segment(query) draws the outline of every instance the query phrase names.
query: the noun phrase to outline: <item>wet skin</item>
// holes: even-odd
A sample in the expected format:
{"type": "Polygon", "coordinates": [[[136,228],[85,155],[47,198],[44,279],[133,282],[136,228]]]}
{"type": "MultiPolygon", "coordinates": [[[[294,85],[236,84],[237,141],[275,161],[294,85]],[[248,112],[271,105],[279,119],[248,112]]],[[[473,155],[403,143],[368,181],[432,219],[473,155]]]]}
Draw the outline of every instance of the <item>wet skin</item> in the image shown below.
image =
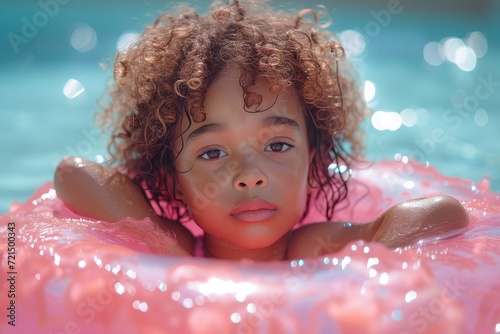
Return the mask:
{"type": "MultiPolygon", "coordinates": [[[[269,92],[269,82],[258,78],[255,89],[263,98],[260,108],[267,111],[254,113],[245,111],[242,90],[238,83],[239,72],[226,68],[209,88],[204,101],[206,121],[190,124],[185,116],[178,132],[183,134],[174,144],[180,155],[176,161],[177,177],[176,195],[187,207],[194,220],[204,231],[206,252],[209,256],[226,259],[280,260],[318,256],[340,250],[346,243],[359,239],[381,242],[389,247],[405,246],[426,237],[453,231],[459,231],[468,225],[469,218],[461,204],[450,196],[440,196],[403,202],[390,208],[372,222],[361,224],[351,224],[327,222],[306,225],[293,230],[304,210],[309,189],[308,182],[311,153],[308,145],[305,117],[297,96],[292,92],[281,92],[277,96],[269,92]]],[[[59,197],[76,212],[97,219],[116,221],[129,216],[140,219],[147,217],[175,233],[178,240],[166,240],[175,256],[193,254],[194,240],[190,232],[177,222],[157,217],[138,189],[128,177],[112,169],[73,157],[63,160],[57,168],[54,183],[59,197]]]]}

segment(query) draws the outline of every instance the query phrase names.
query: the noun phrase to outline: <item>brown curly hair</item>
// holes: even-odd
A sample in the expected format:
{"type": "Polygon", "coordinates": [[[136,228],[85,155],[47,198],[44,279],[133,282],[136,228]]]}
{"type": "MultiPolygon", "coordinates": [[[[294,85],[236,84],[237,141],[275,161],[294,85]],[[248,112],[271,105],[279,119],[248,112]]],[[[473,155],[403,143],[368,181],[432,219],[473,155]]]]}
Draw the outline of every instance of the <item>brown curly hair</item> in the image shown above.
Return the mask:
{"type": "MultiPolygon", "coordinates": [[[[247,1],[244,5],[236,0],[228,4],[213,3],[209,14],[201,15],[191,9],[183,9],[178,15],[164,14],[148,27],[132,46],[116,55],[114,67],[114,82],[109,89],[109,103],[100,114],[101,124],[112,130],[109,150],[112,160],[129,173],[135,182],[143,188],[150,202],[160,215],[180,222],[190,215],[183,206],[176,204],[174,193],[169,185],[175,186],[175,160],[177,156],[173,144],[178,135],[175,130],[185,115],[192,122],[203,122],[206,117],[203,106],[205,93],[218,74],[229,65],[236,66],[242,74],[240,78],[246,111],[257,112],[262,98],[250,90],[257,76],[268,78],[274,95],[285,89],[293,89],[302,101],[308,128],[309,144],[316,152],[310,167],[310,184],[316,187],[315,202],[322,203],[327,219],[331,219],[335,205],[346,197],[349,174],[332,171],[331,166],[349,165],[362,151],[362,134],[358,127],[365,115],[365,104],[349,67],[343,60],[344,50],[331,33],[320,28],[318,22],[318,11],[303,10],[294,15],[272,10],[269,6],[257,1],[247,1]]],[[[308,208],[312,196],[308,196],[308,208]]]]}

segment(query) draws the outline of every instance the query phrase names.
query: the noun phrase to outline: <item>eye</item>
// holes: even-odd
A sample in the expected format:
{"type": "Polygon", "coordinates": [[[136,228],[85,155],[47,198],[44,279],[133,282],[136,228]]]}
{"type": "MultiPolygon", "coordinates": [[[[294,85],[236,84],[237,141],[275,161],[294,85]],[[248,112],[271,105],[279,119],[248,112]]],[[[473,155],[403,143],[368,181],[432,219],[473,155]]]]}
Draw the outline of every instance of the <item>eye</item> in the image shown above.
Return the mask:
{"type": "Polygon", "coordinates": [[[200,155],[199,157],[206,160],[212,160],[220,158],[227,155],[227,153],[219,149],[211,149],[200,155]]]}
{"type": "Polygon", "coordinates": [[[278,152],[284,152],[288,150],[292,147],[293,147],[292,145],[282,142],[276,142],[269,145],[265,148],[265,151],[278,152]]]}

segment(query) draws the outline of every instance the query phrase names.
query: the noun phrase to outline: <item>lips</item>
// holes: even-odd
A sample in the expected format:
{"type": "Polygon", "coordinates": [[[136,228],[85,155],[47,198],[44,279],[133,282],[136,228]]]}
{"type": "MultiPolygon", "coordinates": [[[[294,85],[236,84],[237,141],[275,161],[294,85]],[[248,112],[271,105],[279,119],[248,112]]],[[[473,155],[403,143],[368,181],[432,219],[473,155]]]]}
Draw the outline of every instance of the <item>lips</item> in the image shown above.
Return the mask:
{"type": "Polygon", "coordinates": [[[277,212],[277,208],[275,206],[264,200],[258,199],[249,199],[240,203],[235,209],[231,211],[230,215],[234,218],[238,220],[250,222],[262,221],[266,220],[270,218],[277,212]]]}

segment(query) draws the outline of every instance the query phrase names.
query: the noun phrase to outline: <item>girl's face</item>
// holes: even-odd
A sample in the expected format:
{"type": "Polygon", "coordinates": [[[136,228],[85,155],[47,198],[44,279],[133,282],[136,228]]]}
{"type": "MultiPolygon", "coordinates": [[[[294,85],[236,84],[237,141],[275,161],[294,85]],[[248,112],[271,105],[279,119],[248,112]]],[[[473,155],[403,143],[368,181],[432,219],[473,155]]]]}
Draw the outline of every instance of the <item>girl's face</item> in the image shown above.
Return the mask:
{"type": "Polygon", "coordinates": [[[226,68],[208,89],[204,103],[206,119],[203,123],[192,123],[189,127],[186,117],[182,124],[183,136],[176,143],[176,149],[181,152],[176,162],[177,174],[177,196],[183,200],[195,222],[204,230],[206,236],[242,249],[258,249],[270,247],[287,234],[299,220],[305,208],[308,186],[309,165],[311,156],[308,145],[305,118],[298,98],[293,92],[282,92],[276,95],[269,91],[270,85],[266,79],[259,78],[252,90],[261,95],[263,100],[259,108],[266,111],[253,113],[244,110],[243,91],[239,83],[240,72],[226,68]]]}

